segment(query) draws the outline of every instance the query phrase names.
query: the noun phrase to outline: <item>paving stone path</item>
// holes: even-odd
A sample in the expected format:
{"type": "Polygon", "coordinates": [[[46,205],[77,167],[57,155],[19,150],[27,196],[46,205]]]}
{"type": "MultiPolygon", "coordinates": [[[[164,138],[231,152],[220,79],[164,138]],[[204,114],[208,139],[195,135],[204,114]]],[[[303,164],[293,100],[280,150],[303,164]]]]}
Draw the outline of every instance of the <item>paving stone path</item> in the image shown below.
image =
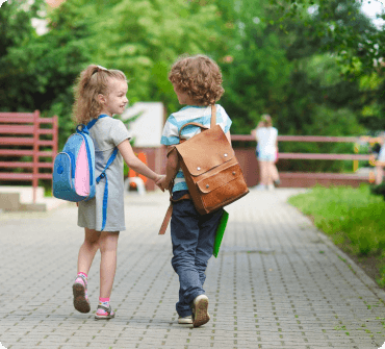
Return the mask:
{"type": "Polygon", "coordinates": [[[321,348],[356,349],[378,349],[385,343],[385,293],[358,267],[314,228],[309,220],[287,203],[287,198],[299,190],[280,189],[273,192],[258,192],[254,190],[243,199],[229,206],[230,220],[219,258],[210,260],[205,288],[210,301],[209,309],[212,321],[200,328],[178,325],[175,307],[178,291],[178,279],[170,264],[171,254],[170,235],[158,236],[157,232],[168,203],[166,194],[156,193],[141,197],[133,195],[126,199],[126,221],[128,230],[121,233],[118,255],[118,267],[111,303],[116,312],[116,318],[106,322],[94,321],[94,314],[98,299],[99,268],[100,256],[96,257],[89,276],[89,288],[93,311],[89,314],[80,314],[72,308],[72,283],[76,274],[77,253],[83,238],[83,231],[76,226],[77,208],[72,204],[49,213],[29,214],[0,214],[0,341],[6,349],[53,348],[57,349],[90,348],[191,349],[195,348],[247,349],[316,349],[321,348]]]}

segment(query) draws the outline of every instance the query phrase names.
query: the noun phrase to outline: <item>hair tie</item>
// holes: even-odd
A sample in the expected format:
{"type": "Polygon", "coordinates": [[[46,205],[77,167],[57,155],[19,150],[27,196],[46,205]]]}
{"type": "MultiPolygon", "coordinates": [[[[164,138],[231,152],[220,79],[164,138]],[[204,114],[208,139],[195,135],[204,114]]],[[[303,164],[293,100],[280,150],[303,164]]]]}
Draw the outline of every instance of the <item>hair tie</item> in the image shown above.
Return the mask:
{"type": "Polygon", "coordinates": [[[98,65],[96,68],[96,70],[92,73],[94,74],[102,71],[106,71],[107,73],[108,69],[103,67],[103,66],[98,65]]]}

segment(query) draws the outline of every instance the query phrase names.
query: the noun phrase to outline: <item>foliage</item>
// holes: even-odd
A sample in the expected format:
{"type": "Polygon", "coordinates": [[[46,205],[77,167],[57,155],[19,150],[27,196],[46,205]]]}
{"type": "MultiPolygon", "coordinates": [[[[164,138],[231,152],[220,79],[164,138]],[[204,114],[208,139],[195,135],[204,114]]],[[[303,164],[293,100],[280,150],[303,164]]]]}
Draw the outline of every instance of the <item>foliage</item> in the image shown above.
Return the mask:
{"type": "MultiPolygon", "coordinates": [[[[91,63],[95,63],[124,71],[130,81],[128,94],[131,102],[160,100],[172,111],[176,110],[179,106],[171,84],[166,79],[172,63],[183,53],[204,53],[211,54],[215,60],[220,53],[224,38],[219,35],[220,17],[214,5],[202,6],[194,2],[167,0],[135,1],[131,0],[117,1],[100,1],[96,3],[87,1],[67,0],[58,8],[51,11],[47,14],[49,33],[38,37],[30,24],[30,18],[37,15],[37,10],[26,20],[26,11],[14,27],[22,26],[28,23],[23,43],[13,34],[16,39],[9,43],[9,51],[0,57],[2,86],[6,86],[6,81],[12,81],[2,95],[6,102],[2,104],[2,110],[43,110],[47,114],[60,114],[60,140],[61,146],[72,130],[71,107],[73,102],[72,89],[76,77],[85,66],[91,63]]],[[[17,9],[13,1],[4,12],[0,12],[4,17],[11,18],[17,9]]]]}
{"type": "MultiPolygon", "coordinates": [[[[167,75],[172,63],[182,54],[206,53],[215,59],[222,68],[226,92],[221,101],[233,120],[232,133],[249,133],[259,120],[261,114],[270,112],[281,134],[309,134],[358,135],[366,132],[359,124],[375,129],[382,121],[384,104],[380,93],[385,81],[377,72],[363,75],[362,61],[356,62],[354,73],[342,56],[334,55],[342,47],[340,43],[353,33],[359,38],[376,32],[366,18],[359,14],[357,6],[344,2],[320,0],[316,11],[310,14],[305,2],[294,11],[295,5],[282,1],[282,12],[277,12],[277,2],[266,0],[250,0],[218,2],[173,0],[113,0],[107,1],[67,0],[60,7],[45,14],[50,26],[47,34],[38,36],[30,24],[30,19],[39,15],[43,0],[36,1],[33,10],[23,11],[19,5],[22,0],[14,0],[3,5],[0,12],[2,26],[7,34],[1,38],[0,73],[1,86],[7,86],[0,95],[2,99],[1,109],[14,111],[40,109],[47,115],[58,114],[60,118],[60,144],[64,142],[74,127],[71,120],[72,88],[76,75],[91,62],[123,70],[130,79],[128,97],[132,102],[162,100],[170,113],[180,108],[167,75]],[[326,30],[330,23],[337,23],[339,29],[346,27],[340,36],[326,30]],[[355,79],[345,79],[343,75],[353,77],[362,74],[355,79]]],[[[320,147],[315,144],[307,144],[302,150],[314,152],[332,151],[341,152],[349,149],[320,147]]],[[[318,162],[310,166],[315,170],[325,170],[327,163],[318,162]]],[[[282,149],[295,149],[294,145],[285,144],[282,149]]],[[[335,171],[344,167],[335,165],[335,171]]]]}
{"type": "MultiPolygon", "coordinates": [[[[384,33],[385,27],[376,28],[360,10],[362,1],[319,0],[315,1],[309,0],[284,0],[279,2],[273,0],[269,1],[274,7],[279,9],[280,17],[279,19],[288,39],[296,38],[288,50],[289,57],[295,52],[310,56],[316,52],[329,52],[334,55],[342,75],[349,81],[359,83],[359,93],[356,97],[352,96],[356,103],[357,119],[362,125],[371,130],[385,129],[385,120],[384,116],[385,106],[384,102],[385,76],[384,51],[385,37],[384,33]],[[293,32],[302,31],[303,34],[293,36],[293,32]]],[[[385,18],[385,13],[380,17],[385,18]]]]}
{"type": "MultiPolygon", "coordinates": [[[[343,60],[349,69],[345,72],[348,74],[356,71],[355,66],[358,62],[361,66],[362,72],[367,73],[371,73],[380,69],[384,72],[385,70],[373,64],[373,62],[377,62],[384,57],[384,50],[385,38],[384,33],[385,27],[379,28],[375,28],[368,18],[360,11],[360,7],[363,1],[337,0],[284,0],[280,1],[270,0],[270,3],[280,10],[281,21],[286,18],[299,18],[303,24],[304,29],[308,31],[308,35],[319,42],[320,48],[326,51],[335,51],[343,60]]],[[[380,17],[385,19],[385,12],[380,17]]]]}
{"type": "Polygon", "coordinates": [[[20,105],[22,107],[31,100],[30,93],[26,93],[25,97],[19,87],[23,87],[23,81],[14,81],[13,76],[22,72],[23,67],[18,65],[10,66],[8,57],[12,50],[23,46],[36,36],[30,20],[37,16],[43,0],[36,1],[31,7],[23,7],[24,1],[20,0],[14,0],[2,4],[0,12],[0,110],[6,111],[11,110],[20,105]]]}
{"type": "Polygon", "coordinates": [[[173,89],[167,78],[169,70],[174,61],[181,55],[185,53],[191,54],[204,53],[212,55],[215,60],[221,50],[224,40],[217,28],[221,27],[221,20],[215,5],[201,6],[194,2],[187,2],[183,0],[153,0],[145,1],[123,0],[113,5],[104,5],[99,16],[95,12],[94,15],[97,19],[93,28],[95,34],[91,45],[95,48],[94,59],[102,65],[119,69],[125,72],[130,81],[128,94],[132,102],[141,101],[162,101],[171,112],[179,108],[173,89]]]}
{"type": "Polygon", "coordinates": [[[371,190],[372,194],[382,196],[385,201],[385,183],[383,183],[372,187],[371,190]]]}
{"type": "MultiPolygon", "coordinates": [[[[302,19],[288,17],[279,22],[279,18],[267,1],[258,1],[259,6],[253,6],[249,0],[238,2],[232,11],[223,2],[219,5],[222,11],[227,14],[232,33],[227,43],[229,60],[221,60],[221,66],[224,74],[226,91],[222,102],[229,114],[233,119],[232,133],[249,133],[257,124],[261,115],[267,113],[271,114],[280,134],[305,135],[358,135],[367,133],[365,128],[359,125],[358,119],[362,108],[362,94],[359,80],[347,80],[342,75],[338,59],[332,52],[320,51],[320,39],[309,34],[303,21],[319,21],[308,14],[302,19]],[[287,33],[282,31],[283,26],[287,29],[287,33]]],[[[351,170],[351,162],[329,161],[294,161],[279,161],[279,169],[286,171],[328,171],[337,172],[351,170]]],[[[348,144],[282,143],[279,151],[288,152],[335,153],[352,153],[352,146],[348,144]]]]}
{"type": "MultiPolygon", "coordinates": [[[[15,44],[15,42],[9,42],[5,54],[0,57],[0,86],[7,86],[3,92],[4,99],[1,105],[1,109],[15,111],[25,110],[29,111],[37,109],[43,111],[43,115],[59,115],[60,135],[65,135],[59,139],[62,145],[73,128],[71,117],[71,109],[73,101],[72,89],[75,79],[85,62],[90,60],[88,45],[86,39],[89,34],[87,25],[80,10],[73,6],[71,1],[66,1],[59,10],[51,13],[48,33],[39,37],[30,25],[28,20],[28,29],[22,44],[15,44]]],[[[5,3],[2,7],[1,14],[4,6],[7,12],[6,16],[15,20],[14,26],[25,26],[25,16],[33,16],[37,13],[30,15],[29,11],[23,12],[13,1],[5,3]],[[13,17],[20,12],[25,13],[24,16],[13,17]]]]}
{"type": "Polygon", "coordinates": [[[227,55],[220,62],[224,77],[224,87],[226,91],[222,102],[225,108],[233,118],[232,133],[249,133],[257,124],[261,115],[269,111],[274,116],[276,112],[285,101],[285,92],[291,72],[292,66],[286,57],[286,50],[279,37],[272,26],[265,22],[261,22],[260,18],[264,17],[264,6],[268,3],[263,0],[258,1],[259,6],[255,6],[255,0],[245,0],[241,2],[226,4],[221,2],[221,10],[227,14],[228,18],[227,26],[230,30],[230,35],[227,44],[227,55]],[[231,10],[230,6],[234,6],[231,10]]]}
{"type": "MultiPolygon", "coordinates": [[[[385,209],[385,202],[380,198],[370,194],[370,190],[368,185],[363,185],[358,188],[344,187],[333,187],[329,188],[315,187],[311,192],[290,198],[289,202],[300,209],[303,213],[311,216],[317,228],[318,228],[331,237],[336,244],[347,252],[362,257],[374,255],[379,257],[383,265],[383,258],[385,255],[385,238],[383,222],[383,213],[385,209]]],[[[385,281],[385,274],[382,274],[382,279],[378,281],[383,285],[385,281]]],[[[382,268],[379,262],[378,269],[382,268]]]]}

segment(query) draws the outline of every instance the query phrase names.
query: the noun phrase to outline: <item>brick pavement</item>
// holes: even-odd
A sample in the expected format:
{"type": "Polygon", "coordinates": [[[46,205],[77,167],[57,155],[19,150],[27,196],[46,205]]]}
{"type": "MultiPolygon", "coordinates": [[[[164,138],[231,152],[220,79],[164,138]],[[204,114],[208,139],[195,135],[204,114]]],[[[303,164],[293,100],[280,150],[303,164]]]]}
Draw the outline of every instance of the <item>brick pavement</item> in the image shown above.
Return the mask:
{"type": "Polygon", "coordinates": [[[71,287],[76,271],[77,253],[83,238],[82,230],[76,226],[77,211],[75,205],[69,205],[50,213],[0,214],[1,277],[0,292],[0,341],[7,349],[36,348],[70,349],[75,348],[155,348],[176,349],[211,348],[316,349],[320,348],[377,349],[385,342],[385,293],[358,267],[314,228],[309,220],[285,202],[287,197],[299,190],[280,189],[273,192],[257,192],[253,190],[243,199],[229,206],[230,220],[219,258],[210,260],[205,288],[210,300],[211,322],[200,328],[178,325],[174,306],[177,299],[178,281],[170,263],[171,251],[169,232],[164,236],[157,236],[157,230],[167,206],[167,194],[149,194],[144,197],[132,196],[126,200],[126,221],[128,230],[121,233],[118,257],[118,266],[112,298],[112,307],[117,310],[116,318],[107,322],[95,321],[93,317],[98,299],[99,266],[100,258],[98,253],[89,275],[89,291],[93,308],[91,314],[80,314],[73,309],[71,287]]]}

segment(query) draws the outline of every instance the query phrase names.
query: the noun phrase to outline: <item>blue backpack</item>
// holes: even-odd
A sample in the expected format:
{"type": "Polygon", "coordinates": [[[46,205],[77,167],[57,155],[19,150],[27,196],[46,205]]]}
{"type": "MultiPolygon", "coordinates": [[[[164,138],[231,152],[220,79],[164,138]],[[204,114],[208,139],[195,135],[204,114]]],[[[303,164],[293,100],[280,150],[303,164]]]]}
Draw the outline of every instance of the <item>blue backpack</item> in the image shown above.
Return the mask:
{"type": "Polygon", "coordinates": [[[115,159],[118,152],[118,148],[115,148],[101,174],[95,179],[95,150],[93,140],[89,135],[89,131],[99,119],[109,116],[102,113],[98,118],[91,121],[86,125],[81,124],[76,127],[76,133],[69,137],[62,151],[55,158],[53,170],[53,196],[60,199],[74,202],[87,201],[95,197],[95,185],[99,183],[101,179],[105,178],[106,182],[103,200],[103,216],[102,231],[104,230],[107,214],[108,190],[108,184],[106,171],[115,159]]]}

